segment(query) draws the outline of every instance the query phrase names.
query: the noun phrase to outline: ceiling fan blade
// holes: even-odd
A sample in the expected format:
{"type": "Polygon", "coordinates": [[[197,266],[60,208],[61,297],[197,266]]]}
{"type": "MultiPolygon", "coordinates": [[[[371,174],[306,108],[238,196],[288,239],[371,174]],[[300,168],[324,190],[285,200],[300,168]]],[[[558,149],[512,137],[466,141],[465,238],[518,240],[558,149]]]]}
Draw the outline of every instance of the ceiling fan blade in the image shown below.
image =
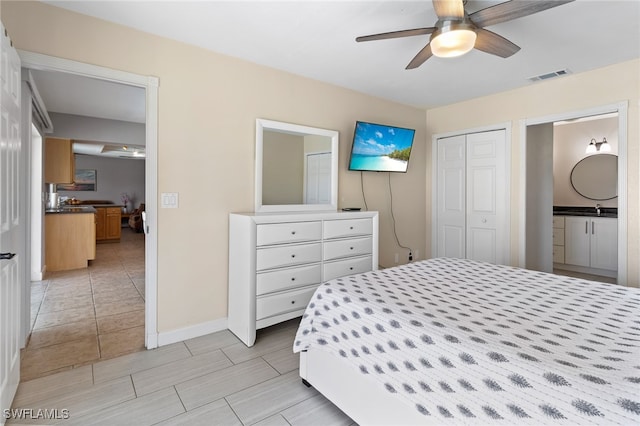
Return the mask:
{"type": "Polygon", "coordinates": [[[512,20],[533,14],[574,1],[575,0],[552,0],[548,1],[542,0],[511,0],[480,10],[469,15],[472,22],[479,27],[485,27],[512,20]]]}
{"type": "Polygon", "coordinates": [[[495,33],[485,29],[478,28],[476,32],[477,37],[474,48],[484,52],[505,58],[509,57],[519,51],[520,47],[503,37],[495,33]]]}
{"type": "Polygon", "coordinates": [[[420,28],[407,30],[403,30],[383,33],[357,37],[355,41],[359,42],[389,39],[430,34],[434,32],[437,29],[434,27],[429,27],[425,28],[420,28]]]}
{"type": "Polygon", "coordinates": [[[439,19],[448,18],[458,18],[460,19],[464,17],[464,6],[462,0],[433,0],[433,4],[435,12],[439,19]]]}
{"type": "Polygon", "coordinates": [[[427,44],[410,62],[405,69],[414,69],[418,67],[424,63],[428,59],[433,55],[432,53],[430,44],[427,44]]]}

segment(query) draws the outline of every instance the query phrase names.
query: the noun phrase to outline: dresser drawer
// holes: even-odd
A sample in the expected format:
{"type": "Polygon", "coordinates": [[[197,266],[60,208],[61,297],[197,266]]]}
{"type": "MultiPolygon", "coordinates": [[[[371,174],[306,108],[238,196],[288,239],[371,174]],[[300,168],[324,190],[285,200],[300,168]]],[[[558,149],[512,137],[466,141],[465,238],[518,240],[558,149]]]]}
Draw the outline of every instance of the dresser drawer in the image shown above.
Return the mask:
{"type": "Polygon", "coordinates": [[[256,270],[258,271],[275,268],[299,265],[307,263],[320,262],[322,259],[322,247],[321,243],[313,243],[309,244],[300,244],[262,248],[258,248],[256,254],[256,270]]]}
{"type": "Polygon", "coordinates": [[[320,240],[322,233],[322,225],[319,220],[314,222],[298,222],[271,224],[258,224],[256,232],[256,245],[259,246],[297,242],[320,240]]]}
{"type": "Polygon", "coordinates": [[[564,229],[554,228],[553,231],[553,244],[556,245],[563,246],[565,243],[565,233],[564,229]]]}
{"type": "Polygon", "coordinates": [[[364,255],[372,253],[372,238],[370,237],[363,238],[329,241],[324,243],[323,252],[324,250],[324,260],[331,260],[354,256],[364,255]]]}
{"type": "Polygon", "coordinates": [[[360,273],[367,272],[372,270],[372,259],[370,255],[365,257],[357,258],[353,258],[325,263],[324,266],[323,281],[328,281],[335,278],[360,273]]]}
{"type": "Polygon", "coordinates": [[[556,228],[563,228],[564,230],[565,224],[565,220],[564,216],[553,216],[553,227],[556,228]]]}
{"type": "Polygon", "coordinates": [[[372,235],[372,219],[368,218],[364,218],[362,219],[351,219],[329,220],[324,222],[323,238],[326,239],[355,236],[364,235],[372,235]]]}
{"type": "Polygon", "coordinates": [[[256,301],[256,320],[259,320],[283,313],[304,309],[309,302],[317,287],[316,285],[311,287],[258,297],[256,301]]]}
{"type": "Polygon", "coordinates": [[[283,269],[274,271],[258,273],[256,279],[256,293],[258,296],[264,294],[287,290],[295,287],[299,287],[314,284],[319,284],[321,281],[321,266],[319,263],[314,265],[283,269]]]}

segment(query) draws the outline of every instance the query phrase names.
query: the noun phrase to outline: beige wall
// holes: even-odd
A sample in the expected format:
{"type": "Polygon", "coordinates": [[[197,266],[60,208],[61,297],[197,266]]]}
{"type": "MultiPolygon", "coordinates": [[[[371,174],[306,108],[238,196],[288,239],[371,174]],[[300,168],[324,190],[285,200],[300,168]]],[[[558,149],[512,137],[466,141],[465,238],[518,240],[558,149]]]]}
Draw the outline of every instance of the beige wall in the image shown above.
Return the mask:
{"type": "MultiPolygon", "coordinates": [[[[627,200],[628,204],[628,285],[639,286],[639,275],[640,241],[639,214],[640,188],[639,184],[640,160],[640,60],[634,60],[603,68],[533,84],[522,88],[426,111],[427,127],[427,199],[431,198],[431,179],[432,167],[431,154],[432,136],[437,134],[481,127],[510,121],[512,127],[511,154],[512,165],[511,172],[511,253],[512,263],[516,264],[519,258],[519,247],[520,187],[521,135],[520,120],[573,112],[628,101],[628,154],[627,158],[628,178],[627,200]]],[[[431,211],[427,208],[427,241],[431,240],[431,211]]]]}
{"type": "MultiPolygon", "coordinates": [[[[1,1],[2,20],[16,48],[159,78],[158,192],[178,192],[181,198],[179,209],[158,209],[158,325],[160,333],[227,317],[228,216],[230,212],[253,211],[254,201],[255,119],[264,118],[340,131],[339,206],[363,206],[359,173],[346,171],[355,120],[361,120],[385,123],[417,129],[409,173],[392,175],[394,211],[400,243],[419,251],[421,259],[425,254],[425,181],[426,135],[424,111],[367,96],[345,89],[260,66],[39,3],[1,1]]],[[[380,173],[363,176],[369,210],[380,210],[380,264],[391,265],[397,248],[391,229],[387,175],[380,173]]]]}
{"type": "Polygon", "coordinates": [[[269,205],[303,204],[304,171],[304,155],[305,149],[304,136],[288,134],[280,132],[263,131],[263,146],[262,195],[262,204],[269,205]]]}
{"type": "MultiPolygon", "coordinates": [[[[594,207],[597,202],[604,207],[617,207],[618,202],[617,197],[609,200],[594,201],[580,195],[573,187],[571,183],[571,173],[575,165],[590,154],[585,153],[586,148],[592,137],[601,142],[604,136],[611,146],[611,154],[618,155],[618,117],[611,117],[596,120],[582,121],[554,126],[553,150],[554,200],[554,205],[567,206],[581,206],[594,207]]],[[[593,175],[597,176],[600,170],[593,170],[593,175]]]]}

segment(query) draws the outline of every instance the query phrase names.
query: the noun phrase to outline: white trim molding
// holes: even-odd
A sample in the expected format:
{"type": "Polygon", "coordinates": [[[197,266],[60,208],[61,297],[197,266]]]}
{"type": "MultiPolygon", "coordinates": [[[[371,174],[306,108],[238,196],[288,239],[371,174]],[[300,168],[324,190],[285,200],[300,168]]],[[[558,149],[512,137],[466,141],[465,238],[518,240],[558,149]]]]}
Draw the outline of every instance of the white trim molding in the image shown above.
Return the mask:
{"type": "Polygon", "coordinates": [[[214,320],[186,327],[165,332],[158,333],[158,346],[163,346],[187,340],[228,329],[228,323],[227,318],[222,318],[220,319],[214,320]]]}

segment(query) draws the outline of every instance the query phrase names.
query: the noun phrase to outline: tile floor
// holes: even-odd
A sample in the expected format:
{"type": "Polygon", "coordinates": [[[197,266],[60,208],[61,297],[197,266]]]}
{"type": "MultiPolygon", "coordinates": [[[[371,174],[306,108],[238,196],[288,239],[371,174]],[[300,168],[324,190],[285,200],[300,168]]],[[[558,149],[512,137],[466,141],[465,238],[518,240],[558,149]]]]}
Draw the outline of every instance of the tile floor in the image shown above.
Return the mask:
{"type": "Polygon", "coordinates": [[[25,381],[144,349],[144,279],[145,275],[144,234],[132,232],[129,228],[123,228],[121,241],[117,243],[101,243],[96,246],[96,259],[85,269],[48,273],[43,281],[32,283],[31,307],[32,333],[26,348],[22,351],[21,368],[21,379],[25,381]]]}
{"type": "Polygon", "coordinates": [[[298,374],[299,357],[291,351],[299,319],[295,319],[259,331],[255,345],[249,349],[227,330],[151,350],[133,353],[83,366],[21,383],[14,401],[14,408],[58,410],[58,420],[26,420],[9,419],[8,424],[19,424],[114,425],[283,425],[354,425],[353,421],[316,391],[303,385],[298,374]]]}
{"type": "Polygon", "coordinates": [[[553,273],[559,275],[569,276],[571,277],[600,282],[607,283],[616,284],[618,279],[597,275],[595,275],[565,270],[558,269],[554,269],[553,273]]]}

